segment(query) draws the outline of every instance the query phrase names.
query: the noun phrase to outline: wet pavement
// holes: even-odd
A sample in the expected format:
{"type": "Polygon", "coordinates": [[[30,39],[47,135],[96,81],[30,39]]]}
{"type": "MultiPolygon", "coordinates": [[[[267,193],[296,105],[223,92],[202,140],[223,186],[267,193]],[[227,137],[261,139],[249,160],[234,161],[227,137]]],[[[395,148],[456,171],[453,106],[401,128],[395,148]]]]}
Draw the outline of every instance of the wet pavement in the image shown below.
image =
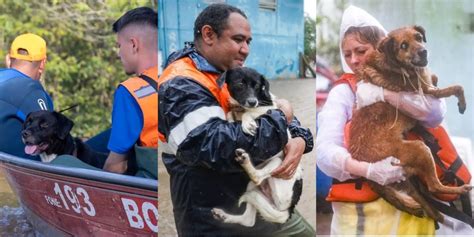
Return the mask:
{"type": "MultiPolygon", "coordinates": [[[[293,79],[291,80],[278,80],[270,81],[270,91],[279,98],[287,99],[293,106],[295,116],[300,120],[302,126],[310,128],[314,136],[315,134],[316,121],[315,98],[315,79],[293,79]]],[[[304,171],[303,177],[304,179],[303,194],[296,208],[306,220],[315,227],[316,221],[316,204],[315,175],[315,164],[316,166],[315,150],[303,156],[302,160],[302,164],[304,171]]],[[[172,207],[169,190],[169,176],[166,171],[162,162],[159,162],[159,233],[160,237],[177,236],[172,211],[172,207]]]]}

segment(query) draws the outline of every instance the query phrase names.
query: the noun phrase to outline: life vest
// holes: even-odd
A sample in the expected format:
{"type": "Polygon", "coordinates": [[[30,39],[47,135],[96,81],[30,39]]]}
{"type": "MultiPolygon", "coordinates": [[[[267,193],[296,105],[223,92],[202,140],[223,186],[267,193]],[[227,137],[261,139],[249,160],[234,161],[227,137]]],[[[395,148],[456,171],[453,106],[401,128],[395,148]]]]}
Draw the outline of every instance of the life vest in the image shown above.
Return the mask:
{"type": "MultiPolygon", "coordinates": [[[[411,140],[418,139],[424,141],[427,146],[431,149],[436,165],[436,173],[441,182],[449,186],[459,186],[463,184],[469,183],[471,179],[471,175],[456,151],[446,131],[442,126],[432,128],[427,128],[422,131],[412,131],[407,135],[406,139],[411,140]]],[[[373,191],[363,178],[356,179],[340,182],[334,179],[330,190],[327,199],[329,201],[356,202],[368,202],[373,201],[380,196],[373,191]]],[[[355,94],[357,81],[354,74],[345,74],[334,84],[348,84],[355,94]]],[[[445,201],[453,201],[459,198],[459,195],[451,194],[433,194],[439,199],[445,201]]],[[[346,147],[348,147],[350,124],[350,120],[346,125],[344,131],[344,142],[346,147]]]]}
{"type": "MultiPolygon", "coordinates": [[[[218,85],[217,80],[219,78],[220,74],[208,72],[203,72],[198,70],[194,63],[192,59],[188,57],[184,57],[179,59],[168,65],[161,75],[158,81],[158,89],[160,85],[176,77],[184,77],[195,81],[205,88],[209,90],[216,99],[226,115],[229,110],[229,101],[230,95],[227,88],[227,84],[225,84],[221,87],[218,85]]],[[[164,135],[160,133],[160,139],[163,143],[166,141],[164,135]]]]}
{"type": "MultiPolygon", "coordinates": [[[[142,130],[140,134],[139,141],[140,146],[147,147],[158,147],[158,95],[156,90],[145,80],[138,76],[136,77],[132,77],[121,83],[121,85],[125,87],[135,99],[139,105],[141,109],[143,117],[143,126],[142,130]]],[[[159,67],[155,66],[146,70],[142,74],[158,82],[158,68],[159,67]]]]}

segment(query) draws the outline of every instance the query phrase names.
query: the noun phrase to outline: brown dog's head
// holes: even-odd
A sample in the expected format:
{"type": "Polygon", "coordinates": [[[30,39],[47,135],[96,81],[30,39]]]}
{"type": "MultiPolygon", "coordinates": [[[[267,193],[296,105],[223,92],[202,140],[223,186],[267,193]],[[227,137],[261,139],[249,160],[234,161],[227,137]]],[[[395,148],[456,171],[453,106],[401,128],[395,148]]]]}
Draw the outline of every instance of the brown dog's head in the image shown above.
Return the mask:
{"type": "Polygon", "coordinates": [[[394,30],[388,34],[388,36],[381,41],[378,46],[378,51],[384,53],[388,61],[393,63],[400,64],[411,67],[425,67],[428,63],[428,58],[427,60],[428,53],[424,45],[426,41],[425,30],[420,26],[414,26],[410,27],[406,27],[394,30]]]}

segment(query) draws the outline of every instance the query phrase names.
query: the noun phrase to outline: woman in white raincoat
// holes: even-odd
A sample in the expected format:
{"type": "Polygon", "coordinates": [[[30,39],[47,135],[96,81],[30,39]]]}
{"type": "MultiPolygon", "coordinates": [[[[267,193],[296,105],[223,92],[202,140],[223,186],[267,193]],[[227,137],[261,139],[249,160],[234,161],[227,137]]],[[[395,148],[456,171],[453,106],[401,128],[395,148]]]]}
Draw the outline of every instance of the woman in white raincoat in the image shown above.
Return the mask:
{"type": "Polygon", "coordinates": [[[367,57],[376,47],[378,41],[386,35],[386,31],[380,23],[365,11],[351,5],[344,11],[340,31],[340,48],[341,62],[345,73],[341,78],[342,83],[338,83],[330,92],[324,107],[318,117],[318,132],[316,141],[317,161],[318,166],[323,172],[332,177],[337,184],[332,185],[328,198],[332,203],[334,213],[331,225],[331,235],[346,234],[354,235],[403,234],[453,234],[472,233],[470,226],[448,217],[445,225],[440,225],[439,229],[435,231],[435,225],[433,220],[429,218],[419,218],[398,210],[381,198],[374,197],[364,191],[368,187],[356,182],[357,178],[362,177],[376,182],[382,185],[400,181],[405,179],[402,168],[390,164],[399,161],[396,157],[390,157],[375,163],[368,163],[354,160],[344,146],[344,128],[346,124],[352,118],[352,111],[357,102],[357,107],[363,107],[379,101],[385,101],[395,106],[408,115],[422,122],[425,127],[437,127],[443,119],[446,108],[444,101],[430,96],[423,98],[419,94],[405,92],[395,93],[367,83],[358,83],[357,92],[353,92],[355,83],[349,83],[355,81],[354,71],[364,64],[367,57]]]}

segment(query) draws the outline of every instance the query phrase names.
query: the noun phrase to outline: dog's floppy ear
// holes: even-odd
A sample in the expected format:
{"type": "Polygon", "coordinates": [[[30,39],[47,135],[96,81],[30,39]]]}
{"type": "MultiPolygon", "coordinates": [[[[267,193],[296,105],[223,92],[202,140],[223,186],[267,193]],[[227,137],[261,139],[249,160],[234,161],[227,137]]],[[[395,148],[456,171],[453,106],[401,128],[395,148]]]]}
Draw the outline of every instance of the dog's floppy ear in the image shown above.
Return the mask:
{"type": "Polygon", "coordinates": [[[263,96],[271,102],[272,98],[269,90],[269,84],[268,79],[267,81],[263,75],[260,75],[260,78],[262,86],[262,91],[261,91],[263,96]]]}
{"type": "Polygon", "coordinates": [[[31,112],[29,113],[28,114],[23,122],[22,127],[22,129],[25,129],[27,122],[27,120],[28,122],[31,115],[33,112],[31,112]]]}
{"type": "Polygon", "coordinates": [[[426,42],[425,29],[421,26],[416,25],[412,27],[414,28],[414,29],[422,34],[423,39],[423,43],[424,41],[426,44],[427,40],[426,42]]]}
{"type": "Polygon", "coordinates": [[[58,130],[56,131],[59,138],[61,139],[65,139],[71,130],[74,124],[72,121],[62,114],[55,111],[56,112],[53,112],[57,120],[59,126],[57,126],[58,130]]]}
{"type": "Polygon", "coordinates": [[[394,49],[395,45],[395,41],[394,38],[390,37],[387,37],[380,41],[377,48],[378,51],[383,53],[387,55],[394,55],[395,51],[394,49]]]}

